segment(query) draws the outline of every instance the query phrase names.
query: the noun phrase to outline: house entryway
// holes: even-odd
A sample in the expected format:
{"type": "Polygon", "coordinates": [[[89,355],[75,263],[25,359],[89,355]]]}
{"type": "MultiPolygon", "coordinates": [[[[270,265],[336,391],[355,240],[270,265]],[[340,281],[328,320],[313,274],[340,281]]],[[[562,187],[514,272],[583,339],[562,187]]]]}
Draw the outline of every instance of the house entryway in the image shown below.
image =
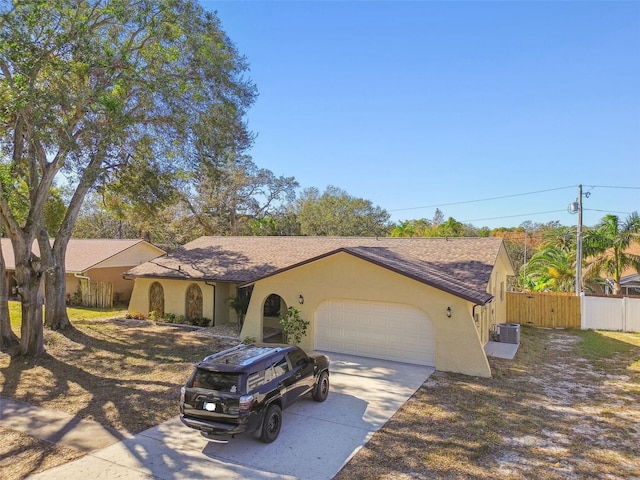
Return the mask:
{"type": "Polygon", "coordinates": [[[435,336],[431,320],[424,311],[410,305],[359,300],[339,299],[331,299],[320,303],[315,315],[315,349],[330,352],[335,352],[381,359],[431,366],[435,366],[435,336]]]}
{"type": "Polygon", "coordinates": [[[286,312],[287,308],[286,304],[282,298],[276,294],[272,294],[267,297],[263,306],[263,319],[262,326],[263,342],[268,343],[283,343],[282,329],[279,322],[281,312],[286,312]]]}

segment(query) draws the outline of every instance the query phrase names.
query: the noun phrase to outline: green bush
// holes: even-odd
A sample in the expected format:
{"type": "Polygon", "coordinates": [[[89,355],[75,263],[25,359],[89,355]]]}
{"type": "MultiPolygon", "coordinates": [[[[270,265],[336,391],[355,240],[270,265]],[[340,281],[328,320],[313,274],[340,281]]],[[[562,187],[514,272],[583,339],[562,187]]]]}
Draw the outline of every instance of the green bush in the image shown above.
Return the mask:
{"type": "Polygon", "coordinates": [[[210,319],[205,317],[200,317],[202,318],[196,318],[193,323],[194,325],[202,327],[207,327],[210,323],[210,319]]]}
{"type": "Polygon", "coordinates": [[[286,343],[293,345],[298,345],[306,334],[307,328],[310,323],[300,317],[300,309],[295,307],[289,307],[286,312],[280,318],[280,324],[283,328],[283,335],[286,343]]]}

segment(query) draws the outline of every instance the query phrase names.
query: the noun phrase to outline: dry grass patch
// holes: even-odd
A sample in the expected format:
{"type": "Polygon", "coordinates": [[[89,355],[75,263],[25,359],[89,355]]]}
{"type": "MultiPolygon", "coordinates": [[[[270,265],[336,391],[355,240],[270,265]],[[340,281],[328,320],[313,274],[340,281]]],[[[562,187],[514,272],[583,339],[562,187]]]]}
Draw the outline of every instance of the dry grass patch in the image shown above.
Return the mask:
{"type": "Polygon", "coordinates": [[[29,475],[46,470],[73,460],[84,455],[78,451],[72,448],[52,444],[18,432],[0,426],[0,437],[2,441],[0,445],[0,470],[3,480],[21,479],[29,475]]]}
{"type": "Polygon", "coordinates": [[[145,321],[119,319],[75,320],[74,328],[66,332],[45,331],[46,355],[38,359],[11,358],[6,355],[0,356],[1,395],[43,407],[66,412],[83,419],[93,420],[120,431],[134,434],[165,421],[178,413],[177,406],[180,386],[185,382],[193,363],[208,354],[238,343],[232,340],[194,335],[193,330],[145,321]]]}
{"type": "Polygon", "coordinates": [[[640,334],[558,331],[523,328],[521,345],[515,360],[490,359],[494,378],[486,379],[436,372],[397,413],[345,467],[335,480],[359,479],[504,478],[627,478],[640,476],[640,462],[637,451],[640,440],[640,334]]]}
{"type": "MultiPolygon", "coordinates": [[[[93,420],[122,432],[134,434],[161,423],[177,415],[180,388],[191,371],[192,364],[209,354],[237,344],[237,340],[197,335],[192,330],[170,325],[137,320],[97,318],[73,320],[75,328],[65,332],[45,331],[46,355],[38,359],[14,358],[0,353],[0,395],[43,407],[68,413],[82,419],[93,420]]],[[[77,450],[48,443],[19,432],[0,427],[0,468],[2,480],[17,480],[83,456],[77,450]]]]}

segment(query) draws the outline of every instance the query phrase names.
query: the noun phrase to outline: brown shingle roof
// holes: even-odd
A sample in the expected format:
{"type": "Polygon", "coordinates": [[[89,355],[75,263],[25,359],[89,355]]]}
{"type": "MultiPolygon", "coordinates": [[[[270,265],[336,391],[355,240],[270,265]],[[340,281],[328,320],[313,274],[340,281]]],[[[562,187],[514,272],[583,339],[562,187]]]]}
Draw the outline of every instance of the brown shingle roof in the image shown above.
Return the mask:
{"type": "MultiPolygon", "coordinates": [[[[129,239],[81,239],[71,238],[68,244],[65,260],[66,271],[72,273],[84,272],[104,261],[144,241],[139,239],[127,240],[129,239]]],[[[0,240],[6,267],[9,271],[15,269],[15,261],[13,249],[9,239],[4,238],[0,240]]],[[[33,249],[34,254],[39,255],[39,248],[37,242],[34,242],[33,249]]]]}
{"type": "Polygon", "coordinates": [[[133,277],[142,277],[195,279],[246,284],[317,259],[342,251],[468,300],[483,303],[491,299],[491,295],[486,294],[488,282],[502,244],[502,239],[494,237],[481,238],[384,238],[321,237],[201,237],[166,255],[132,268],[126,275],[133,277]]]}

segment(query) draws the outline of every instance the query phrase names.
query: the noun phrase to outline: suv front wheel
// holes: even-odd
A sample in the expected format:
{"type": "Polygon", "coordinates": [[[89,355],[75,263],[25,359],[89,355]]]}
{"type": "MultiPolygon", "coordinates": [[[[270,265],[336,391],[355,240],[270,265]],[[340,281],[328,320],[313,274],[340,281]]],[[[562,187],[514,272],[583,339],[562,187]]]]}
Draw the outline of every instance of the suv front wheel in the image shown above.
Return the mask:
{"type": "Polygon", "coordinates": [[[260,440],[265,443],[272,443],[278,437],[282,423],[282,414],[281,409],[277,404],[273,404],[268,407],[264,417],[260,440]]]}
{"type": "Polygon", "coordinates": [[[329,377],[327,371],[321,373],[316,385],[313,391],[312,396],[313,400],[318,401],[316,402],[321,402],[325,401],[328,395],[329,391],[329,377]]]}

